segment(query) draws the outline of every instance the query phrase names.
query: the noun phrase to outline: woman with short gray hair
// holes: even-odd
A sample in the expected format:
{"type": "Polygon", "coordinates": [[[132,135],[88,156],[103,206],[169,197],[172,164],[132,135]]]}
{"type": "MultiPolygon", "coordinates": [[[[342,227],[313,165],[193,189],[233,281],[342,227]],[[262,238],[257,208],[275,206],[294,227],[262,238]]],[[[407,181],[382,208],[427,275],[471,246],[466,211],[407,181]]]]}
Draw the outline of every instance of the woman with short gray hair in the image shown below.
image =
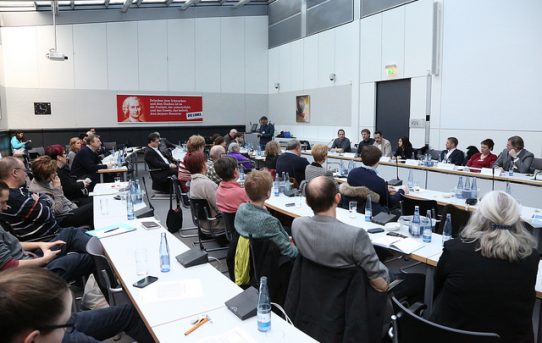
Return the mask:
{"type": "Polygon", "coordinates": [[[251,161],[240,153],[240,145],[237,143],[233,142],[229,144],[228,151],[228,156],[230,156],[236,159],[240,165],[244,168],[245,171],[250,171],[253,167],[253,165],[251,161]]]}
{"type": "Polygon", "coordinates": [[[458,239],[449,240],[445,244],[436,269],[435,278],[435,291],[437,295],[431,319],[438,323],[458,329],[473,331],[494,332],[500,335],[503,342],[533,342],[533,331],[531,318],[535,300],[535,287],[539,258],[535,240],[525,228],[520,217],[520,206],[513,197],[501,191],[494,191],[485,195],[458,239]]]}

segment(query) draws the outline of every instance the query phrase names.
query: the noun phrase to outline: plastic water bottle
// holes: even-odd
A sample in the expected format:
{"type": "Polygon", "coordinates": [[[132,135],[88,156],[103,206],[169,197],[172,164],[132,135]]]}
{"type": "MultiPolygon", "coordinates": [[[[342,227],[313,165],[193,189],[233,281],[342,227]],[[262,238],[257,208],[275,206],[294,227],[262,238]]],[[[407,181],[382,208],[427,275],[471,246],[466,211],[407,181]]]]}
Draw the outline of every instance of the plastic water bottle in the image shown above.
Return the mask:
{"type": "Polygon", "coordinates": [[[279,178],[278,173],[275,177],[275,179],[273,185],[273,190],[274,196],[279,196],[280,192],[279,187],[279,178]]]}
{"type": "Polygon", "coordinates": [[[452,237],[452,224],[451,215],[449,212],[446,216],[446,220],[444,226],[442,237],[442,239],[443,245],[448,239],[449,241],[452,237]]]}
{"type": "Polygon", "coordinates": [[[289,175],[287,171],[284,175],[284,191],[290,191],[291,188],[289,175]]]}
{"type": "Polygon", "coordinates": [[[509,176],[513,176],[514,174],[514,166],[513,162],[511,162],[508,173],[509,176]]]}
{"type": "Polygon", "coordinates": [[[460,176],[459,177],[455,193],[456,198],[461,199],[463,198],[463,178],[464,177],[460,176]]]}
{"type": "Polygon", "coordinates": [[[506,193],[510,195],[512,195],[511,186],[511,185],[508,181],[506,184],[506,193]]]}
{"type": "Polygon", "coordinates": [[[354,161],[352,160],[350,160],[348,164],[348,173],[354,169],[355,167],[354,161]]]}
{"type": "Polygon", "coordinates": [[[261,156],[262,154],[261,146],[259,144],[257,147],[257,156],[261,156]]]}
{"type": "Polygon", "coordinates": [[[366,202],[364,215],[365,217],[365,222],[371,222],[372,216],[372,207],[371,196],[369,193],[367,196],[366,202]]]}
{"type": "Polygon", "coordinates": [[[422,238],[423,242],[428,243],[430,243],[432,239],[432,220],[431,211],[427,209],[427,212],[425,220],[425,224],[423,227],[422,238]]]}
{"type": "Polygon", "coordinates": [[[267,282],[267,277],[263,275],[260,279],[259,296],[257,306],[257,327],[260,332],[269,332],[271,328],[271,307],[267,282]]]}
{"type": "Polygon", "coordinates": [[[134,209],[133,199],[130,193],[131,192],[128,192],[127,197],[127,219],[130,220],[135,220],[134,209]]]}
{"type": "Polygon", "coordinates": [[[472,178],[471,189],[471,198],[477,199],[478,197],[478,193],[477,182],[475,177],[472,178]]]}
{"type": "Polygon", "coordinates": [[[412,218],[410,229],[410,233],[413,237],[418,238],[421,234],[421,223],[419,206],[415,206],[415,209],[414,214],[412,218]]]}
{"type": "Polygon", "coordinates": [[[469,177],[465,177],[465,183],[463,189],[463,197],[464,199],[468,199],[471,198],[471,188],[470,179],[469,177]]]}
{"type": "Polygon", "coordinates": [[[243,183],[245,179],[245,174],[243,165],[239,165],[240,173],[239,179],[241,183],[243,183]]]}
{"type": "Polygon", "coordinates": [[[279,191],[280,193],[284,193],[285,185],[284,176],[285,178],[285,174],[284,171],[279,179],[279,191]]]}
{"type": "Polygon", "coordinates": [[[166,235],[165,233],[161,233],[160,250],[160,268],[161,272],[169,272],[170,270],[170,261],[169,248],[167,240],[166,235]]]}
{"type": "Polygon", "coordinates": [[[140,180],[138,179],[136,179],[135,182],[135,191],[137,202],[137,203],[141,203],[143,200],[142,193],[142,189],[140,184],[140,180]]]}
{"type": "Polygon", "coordinates": [[[414,180],[412,170],[409,170],[408,181],[408,186],[409,190],[413,190],[414,186],[414,180]]]}
{"type": "Polygon", "coordinates": [[[343,176],[344,174],[344,164],[342,160],[339,163],[339,174],[343,176]]]}

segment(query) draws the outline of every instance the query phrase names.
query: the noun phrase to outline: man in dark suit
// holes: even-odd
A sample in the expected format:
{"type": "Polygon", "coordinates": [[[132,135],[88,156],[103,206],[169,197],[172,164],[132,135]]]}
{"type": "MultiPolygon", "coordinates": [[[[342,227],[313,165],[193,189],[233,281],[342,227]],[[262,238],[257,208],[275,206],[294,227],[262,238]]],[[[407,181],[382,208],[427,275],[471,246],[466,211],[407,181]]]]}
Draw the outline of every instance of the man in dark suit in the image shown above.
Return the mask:
{"type": "Polygon", "coordinates": [[[286,148],[286,152],[278,157],[276,165],[276,171],[277,175],[282,175],[283,171],[284,172],[288,173],[290,177],[294,177],[299,185],[305,178],[305,168],[309,163],[306,158],[300,157],[301,153],[301,145],[299,141],[294,139],[289,141],[286,148]]]}
{"type": "Polygon", "coordinates": [[[88,177],[93,181],[92,186],[100,181],[97,171],[101,169],[108,169],[112,167],[111,164],[102,164],[97,152],[100,151],[101,145],[102,144],[99,136],[89,134],[88,139],[89,144],[82,148],[75,156],[71,169],[71,175],[81,179],[88,177]]]}
{"type": "Polygon", "coordinates": [[[465,156],[464,152],[458,149],[457,150],[458,140],[456,137],[448,137],[446,144],[446,150],[442,150],[440,157],[441,161],[453,164],[460,166],[464,164],[465,156]]]}
{"type": "Polygon", "coordinates": [[[160,135],[154,131],[153,133],[149,134],[147,139],[148,145],[144,151],[144,159],[151,171],[151,176],[153,183],[153,189],[164,192],[170,192],[170,182],[168,177],[176,174],[177,166],[174,161],[169,159],[165,156],[162,153],[159,149],[161,142],[160,135]]]}
{"type": "Polygon", "coordinates": [[[401,194],[408,192],[407,189],[403,188],[398,189],[387,185],[386,181],[376,174],[376,169],[383,153],[375,146],[367,146],[362,149],[361,156],[363,163],[362,167],[355,168],[348,174],[347,183],[353,187],[359,187],[363,186],[380,195],[380,205],[392,208],[397,206],[401,198],[401,194]]]}
{"type": "Polygon", "coordinates": [[[506,147],[503,151],[499,156],[494,165],[496,167],[500,167],[507,171],[511,169],[516,172],[523,173],[532,173],[534,169],[532,165],[534,158],[534,154],[530,152],[524,148],[524,143],[523,139],[519,136],[513,136],[508,139],[506,147]]]}
{"type": "Polygon", "coordinates": [[[357,152],[357,156],[360,156],[363,148],[365,146],[372,146],[375,142],[375,140],[374,139],[370,137],[371,132],[367,129],[363,129],[361,132],[362,138],[363,139],[359,142],[357,152]]]}

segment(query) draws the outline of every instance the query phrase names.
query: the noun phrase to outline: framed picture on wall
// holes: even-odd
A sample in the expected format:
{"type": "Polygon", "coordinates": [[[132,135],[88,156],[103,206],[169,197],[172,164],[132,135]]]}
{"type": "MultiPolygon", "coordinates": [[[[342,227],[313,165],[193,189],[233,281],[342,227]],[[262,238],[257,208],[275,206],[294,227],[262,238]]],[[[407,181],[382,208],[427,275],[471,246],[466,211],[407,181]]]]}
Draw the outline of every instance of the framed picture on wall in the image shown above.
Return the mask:
{"type": "Polygon", "coordinates": [[[301,96],[296,96],[296,122],[307,123],[311,122],[310,121],[310,96],[308,95],[299,95],[301,96]]]}

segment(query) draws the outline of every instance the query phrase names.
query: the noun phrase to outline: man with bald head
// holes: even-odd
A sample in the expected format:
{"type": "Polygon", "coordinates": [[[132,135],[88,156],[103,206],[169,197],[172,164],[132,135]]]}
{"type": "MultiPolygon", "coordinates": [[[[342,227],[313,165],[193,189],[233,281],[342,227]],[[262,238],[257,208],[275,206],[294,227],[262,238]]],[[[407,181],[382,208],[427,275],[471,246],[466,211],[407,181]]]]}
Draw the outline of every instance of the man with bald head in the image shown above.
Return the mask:
{"type": "Polygon", "coordinates": [[[210,150],[210,154],[209,152],[210,157],[208,161],[207,162],[207,177],[218,185],[222,180],[220,176],[216,173],[214,165],[214,163],[222,157],[226,153],[224,147],[221,145],[214,145],[210,150]]]}
{"type": "Polygon", "coordinates": [[[224,140],[226,144],[226,146],[229,146],[230,143],[234,141],[235,141],[236,136],[238,131],[235,129],[231,129],[228,134],[224,136],[224,140]]]}
{"type": "Polygon", "coordinates": [[[319,176],[308,183],[305,190],[307,203],[311,208],[315,215],[311,217],[300,217],[293,220],[292,227],[292,234],[300,255],[318,264],[333,268],[348,268],[357,266],[362,268],[368,276],[370,285],[377,291],[384,292],[388,289],[389,275],[388,270],[378,257],[368,235],[365,230],[344,223],[336,219],[336,213],[341,197],[333,180],[326,176],[319,176]]]}

